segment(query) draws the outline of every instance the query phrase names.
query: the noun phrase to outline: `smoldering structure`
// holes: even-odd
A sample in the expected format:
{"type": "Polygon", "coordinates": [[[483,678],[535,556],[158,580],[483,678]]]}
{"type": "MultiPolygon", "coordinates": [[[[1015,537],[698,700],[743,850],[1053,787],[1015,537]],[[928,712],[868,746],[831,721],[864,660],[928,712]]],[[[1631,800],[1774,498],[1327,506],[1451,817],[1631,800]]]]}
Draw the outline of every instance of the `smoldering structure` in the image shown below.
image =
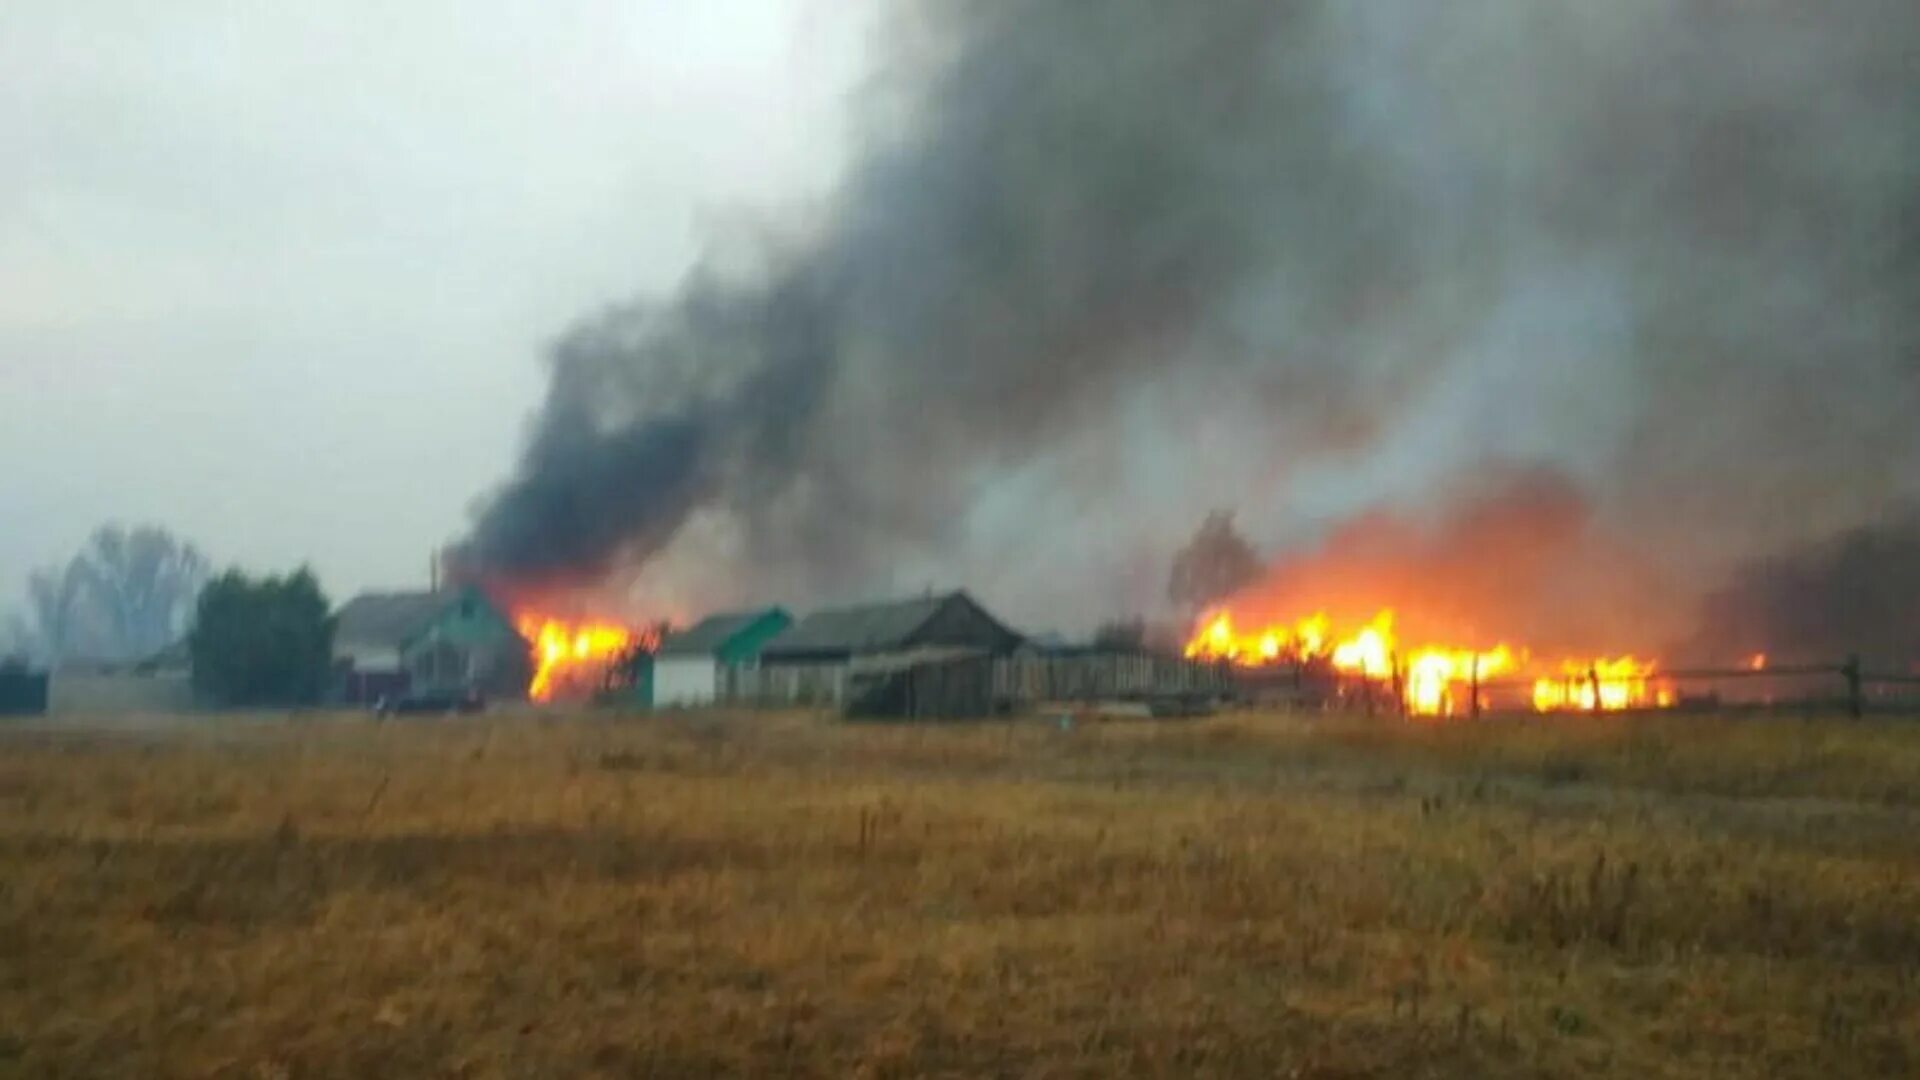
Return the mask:
{"type": "Polygon", "coordinates": [[[1788,0],[1582,0],[1102,2],[904,3],[884,27],[876,77],[855,102],[863,126],[839,192],[799,237],[770,242],[754,267],[697,267],[676,296],[625,303],[581,321],[552,352],[552,383],[519,467],[478,516],[468,553],[492,574],[588,586],[665,558],[697,568],[711,531],[730,541],[714,604],[772,588],[793,603],[884,587],[906,567],[936,566],[999,597],[1014,618],[1090,619],[1112,612],[1113,568],[1076,555],[1104,537],[1116,565],[1144,551],[1160,562],[1207,506],[1233,506],[1283,563],[1370,517],[1443,518],[1489,469],[1556,477],[1556,551],[1629,550],[1665,583],[1657,603],[1681,611],[1718,586],[1754,591],[1769,566],[1811,573],[1792,553],[1873,521],[1920,486],[1920,67],[1920,7],[1894,0],[1863,0],[1835,19],[1788,0]]]}

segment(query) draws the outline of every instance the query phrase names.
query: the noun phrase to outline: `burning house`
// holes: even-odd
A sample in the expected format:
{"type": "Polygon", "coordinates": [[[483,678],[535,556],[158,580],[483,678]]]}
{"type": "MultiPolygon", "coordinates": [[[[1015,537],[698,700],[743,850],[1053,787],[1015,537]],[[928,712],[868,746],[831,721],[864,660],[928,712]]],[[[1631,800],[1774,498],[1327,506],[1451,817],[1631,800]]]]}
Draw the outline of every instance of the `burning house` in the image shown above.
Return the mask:
{"type": "Polygon", "coordinates": [[[1318,543],[1280,556],[1204,611],[1186,647],[1187,656],[1237,667],[1249,686],[1306,703],[1339,703],[1424,717],[1478,714],[1486,710],[1615,711],[1671,705],[1674,692],[1646,651],[1671,628],[1653,625],[1643,612],[1659,610],[1652,575],[1628,547],[1597,528],[1580,494],[1557,477],[1519,472],[1458,493],[1453,511],[1420,519],[1378,513],[1334,529],[1318,543]]]}
{"type": "Polygon", "coordinates": [[[334,656],[337,694],[342,703],[365,705],[414,693],[470,690],[501,699],[526,696],[534,670],[529,663],[530,644],[507,615],[481,590],[472,586],[436,591],[362,594],[349,602],[337,612],[334,656]]]}

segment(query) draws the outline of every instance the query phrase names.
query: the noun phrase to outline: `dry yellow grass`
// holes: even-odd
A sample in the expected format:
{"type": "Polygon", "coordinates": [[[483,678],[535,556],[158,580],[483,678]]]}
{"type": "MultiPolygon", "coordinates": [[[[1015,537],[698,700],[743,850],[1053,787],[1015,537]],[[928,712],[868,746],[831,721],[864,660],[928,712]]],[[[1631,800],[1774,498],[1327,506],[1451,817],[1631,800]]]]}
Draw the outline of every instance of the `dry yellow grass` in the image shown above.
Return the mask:
{"type": "Polygon", "coordinates": [[[886,727],[747,715],[373,724],[357,718],[179,722],[157,732],[92,735],[0,728],[0,1076],[1114,1076],[1912,1076],[1920,1060],[1920,730],[1892,723],[1615,719],[1419,727],[1245,715],[1191,723],[886,727]]]}

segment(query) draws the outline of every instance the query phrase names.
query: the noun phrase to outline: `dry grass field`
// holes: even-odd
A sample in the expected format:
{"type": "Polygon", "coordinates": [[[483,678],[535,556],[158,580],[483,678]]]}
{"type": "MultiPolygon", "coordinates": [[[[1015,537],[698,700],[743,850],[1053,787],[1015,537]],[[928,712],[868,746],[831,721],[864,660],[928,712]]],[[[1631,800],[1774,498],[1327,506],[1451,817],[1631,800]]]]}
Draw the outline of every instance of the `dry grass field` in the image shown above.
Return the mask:
{"type": "Polygon", "coordinates": [[[1620,718],[1420,726],[1248,715],[1194,721],[883,728],[799,716],[692,716],[369,723],[361,718],[174,721],[142,732],[0,728],[0,1076],[1306,1076],[1911,1076],[1920,1071],[1920,724],[1620,718]]]}

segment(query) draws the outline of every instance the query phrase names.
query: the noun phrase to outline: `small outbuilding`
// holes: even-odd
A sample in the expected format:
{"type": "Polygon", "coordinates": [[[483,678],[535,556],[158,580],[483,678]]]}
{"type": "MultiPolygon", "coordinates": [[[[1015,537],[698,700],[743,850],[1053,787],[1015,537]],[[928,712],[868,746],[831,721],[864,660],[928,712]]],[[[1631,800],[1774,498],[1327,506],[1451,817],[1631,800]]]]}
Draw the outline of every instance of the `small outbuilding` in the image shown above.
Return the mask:
{"type": "Polygon", "coordinates": [[[189,646],[184,639],[149,658],[133,663],[72,660],[61,663],[50,675],[47,696],[49,713],[61,716],[96,716],[161,715],[191,711],[198,703],[192,681],[192,667],[189,646]]]}
{"type": "Polygon", "coordinates": [[[39,716],[47,713],[49,704],[49,677],[46,672],[30,669],[24,661],[0,659],[0,717],[39,716]]]}
{"type": "Polygon", "coordinates": [[[427,592],[362,594],[337,612],[334,652],[337,695],[343,703],[365,705],[414,693],[471,691],[495,697],[511,698],[525,695],[531,675],[530,647],[506,615],[477,587],[427,592]]]}
{"type": "Polygon", "coordinates": [[[854,715],[944,717],[986,715],[991,708],[992,660],[1011,654],[1023,640],[963,591],[813,613],[770,641],[761,652],[757,683],[758,699],[771,704],[837,706],[854,715]]]}
{"type": "Polygon", "coordinates": [[[777,607],[712,615],[685,630],[667,636],[652,658],[651,704],[668,707],[705,705],[739,697],[741,682],[753,679],[763,647],[794,623],[786,610],[777,607]]]}

